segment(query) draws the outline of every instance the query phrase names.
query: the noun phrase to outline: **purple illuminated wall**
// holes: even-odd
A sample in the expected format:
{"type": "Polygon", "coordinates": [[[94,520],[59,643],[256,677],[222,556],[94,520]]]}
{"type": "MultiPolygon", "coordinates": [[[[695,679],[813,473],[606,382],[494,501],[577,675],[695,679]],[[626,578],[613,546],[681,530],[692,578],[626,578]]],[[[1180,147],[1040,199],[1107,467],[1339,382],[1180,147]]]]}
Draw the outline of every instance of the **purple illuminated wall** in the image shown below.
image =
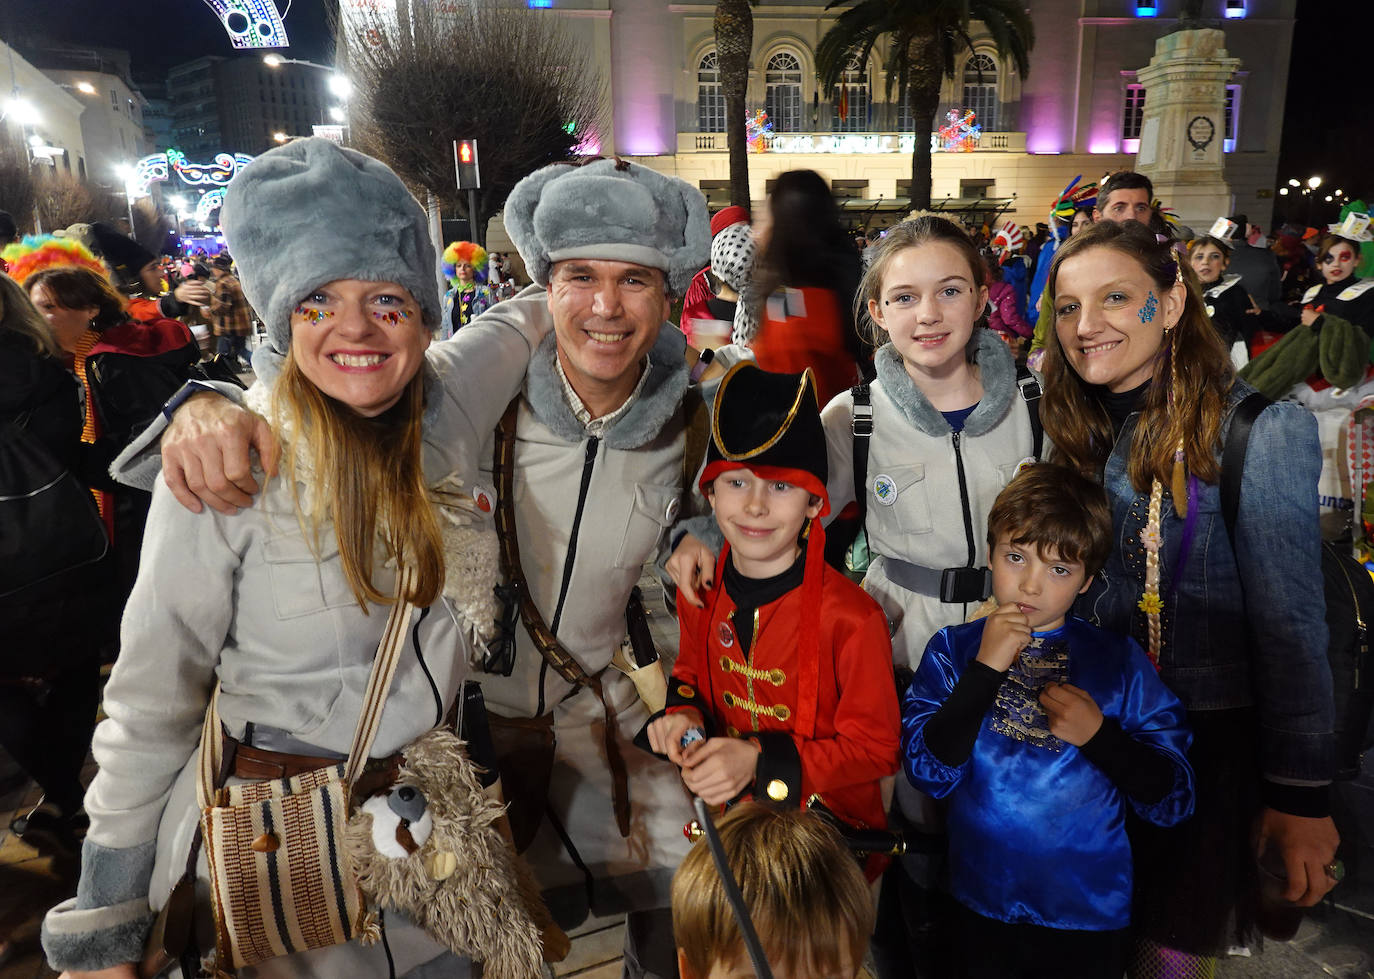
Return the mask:
{"type": "Polygon", "coordinates": [[[664,27],[671,22],[666,0],[613,0],[611,27],[612,66],[612,90],[614,94],[614,131],[616,152],[628,155],[657,155],[675,153],[676,133],[673,112],[672,78],[669,67],[677,62],[672,46],[674,33],[664,27]]]}

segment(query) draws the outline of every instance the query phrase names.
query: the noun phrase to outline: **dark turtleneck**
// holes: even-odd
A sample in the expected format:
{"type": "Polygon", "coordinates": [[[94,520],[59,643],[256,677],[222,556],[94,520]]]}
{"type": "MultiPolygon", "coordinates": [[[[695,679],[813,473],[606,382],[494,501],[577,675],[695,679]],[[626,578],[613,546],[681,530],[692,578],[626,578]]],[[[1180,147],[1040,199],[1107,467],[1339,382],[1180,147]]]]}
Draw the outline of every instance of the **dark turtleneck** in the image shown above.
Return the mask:
{"type": "Polygon", "coordinates": [[[737,570],[731,557],[727,557],[723,580],[725,591],[737,608],[733,616],[734,627],[743,652],[748,654],[753,636],[754,611],[776,600],[801,585],[805,571],[806,545],[802,544],[799,556],[789,568],[778,575],[762,579],[747,577],[737,570]]]}
{"type": "Polygon", "coordinates": [[[1111,422],[1114,438],[1120,435],[1121,431],[1130,415],[1140,409],[1151,381],[1147,380],[1136,388],[1120,393],[1114,393],[1105,386],[1091,386],[1090,391],[1106,411],[1111,422]]]}

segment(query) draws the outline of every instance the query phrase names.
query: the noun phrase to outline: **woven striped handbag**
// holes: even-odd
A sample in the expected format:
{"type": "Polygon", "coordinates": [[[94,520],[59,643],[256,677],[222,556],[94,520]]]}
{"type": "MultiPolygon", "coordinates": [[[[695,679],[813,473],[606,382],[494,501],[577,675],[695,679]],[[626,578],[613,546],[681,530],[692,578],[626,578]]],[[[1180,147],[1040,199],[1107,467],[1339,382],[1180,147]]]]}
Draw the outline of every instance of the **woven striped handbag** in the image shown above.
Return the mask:
{"type": "MultiPolygon", "coordinates": [[[[288,778],[219,787],[223,765],[216,688],[206,715],[197,785],[216,930],[216,974],[227,974],[273,957],[340,944],[359,936],[366,945],[377,939],[379,933],[342,846],[351,787],[367,761],[405,639],[413,605],[399,598],[391,610],[370,676],[362,711],[346,761],[288,778]]],[[[401,572],[397,595],[407,595],[414,579],[411,568],[401,572]]]]}

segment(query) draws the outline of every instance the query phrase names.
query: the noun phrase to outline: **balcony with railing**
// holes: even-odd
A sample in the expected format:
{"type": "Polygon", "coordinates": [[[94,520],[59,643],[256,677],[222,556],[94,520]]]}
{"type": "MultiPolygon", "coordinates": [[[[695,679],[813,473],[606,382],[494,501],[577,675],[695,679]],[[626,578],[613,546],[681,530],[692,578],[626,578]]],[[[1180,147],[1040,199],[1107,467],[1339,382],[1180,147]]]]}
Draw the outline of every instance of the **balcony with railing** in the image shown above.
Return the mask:
{"type": "MultiPolygon", "coordinates": [[[[767,152],[787,154],[848,154],[913,153],[915,145],[915,135],[911,133],[774,133],[762,137],[767,152]]],[[[1026,132],[983,132],[972,144],[971,152],[1001,152],[1024,153],[1026,149],[1026,132]]],[[[726,133],[679,132],[677,139],[678,154],[727,152],[726,133]]],[[[932,148],[938,151],[939,135],[931,133],[932,148]]]]}

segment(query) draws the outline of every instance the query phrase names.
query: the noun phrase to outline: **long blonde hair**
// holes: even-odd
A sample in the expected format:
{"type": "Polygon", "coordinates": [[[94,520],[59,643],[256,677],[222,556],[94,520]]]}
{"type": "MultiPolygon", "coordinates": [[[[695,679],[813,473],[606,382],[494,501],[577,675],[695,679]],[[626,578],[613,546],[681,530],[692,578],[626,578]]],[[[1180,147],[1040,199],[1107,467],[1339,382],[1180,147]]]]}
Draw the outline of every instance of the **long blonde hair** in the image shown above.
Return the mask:
{"type": "Polygon", "coordinates": [[[418,574],[410,600],[421,607],[431,604],[441,591],[444,571],[442,536],[422,471],[422,419],[424,408],[424,380],[421,372],[412,379],[396,404],[376,417],[364,417],[324,393],[306,377],[290,351],[273,390],[271,422],[279,435],[289,431],[295,442],[285,448],[286,467],[302,528],[318,554],[321,532],[332,522],[346,579],[365,614],[369,601],[387,605],[396,597],[378,590],[373,579],[379,537],[387,556],[413,566],[418,574]],[[298,476],[303,465],[310,471],[303,490],[298,476]]]}
{"type": "MultiPolygon", "coordinates": [[[[1235,375],[1226,349],[1206,313],[1194,272],[1179,260],[1167,242],[1159,242],[1149,229],[1138,223],[1101,221],[1069,238],[1055,254],[1046,284],[1042,315],[1055,316],[1057,277],[1065,262],[1094,248],[1109,248],[1131,257],[1144,268],[1161,294],[1174,286],[1180,273],[1186,288],[1185,306],[1177,326],[1167,332],[1154,361],[1152,379],[1144,397],[1129,454],[1128,473],[1137,492],[1146,492],[1154,478],[1170,484],[1176,447],[1182,440],[1187,470],[1205,482],[1216,483],[1220,474],[1217,453],[1221,423],[1235,375]]],[[[1052,320],[1044,360],[1045,391],[1041,410],[1045,432],[1054,445],[1054,458],[1093,478],[1099,477],[1114,443],[1113,429],[1106,410],[1068,363],[1052,320]]]]}

